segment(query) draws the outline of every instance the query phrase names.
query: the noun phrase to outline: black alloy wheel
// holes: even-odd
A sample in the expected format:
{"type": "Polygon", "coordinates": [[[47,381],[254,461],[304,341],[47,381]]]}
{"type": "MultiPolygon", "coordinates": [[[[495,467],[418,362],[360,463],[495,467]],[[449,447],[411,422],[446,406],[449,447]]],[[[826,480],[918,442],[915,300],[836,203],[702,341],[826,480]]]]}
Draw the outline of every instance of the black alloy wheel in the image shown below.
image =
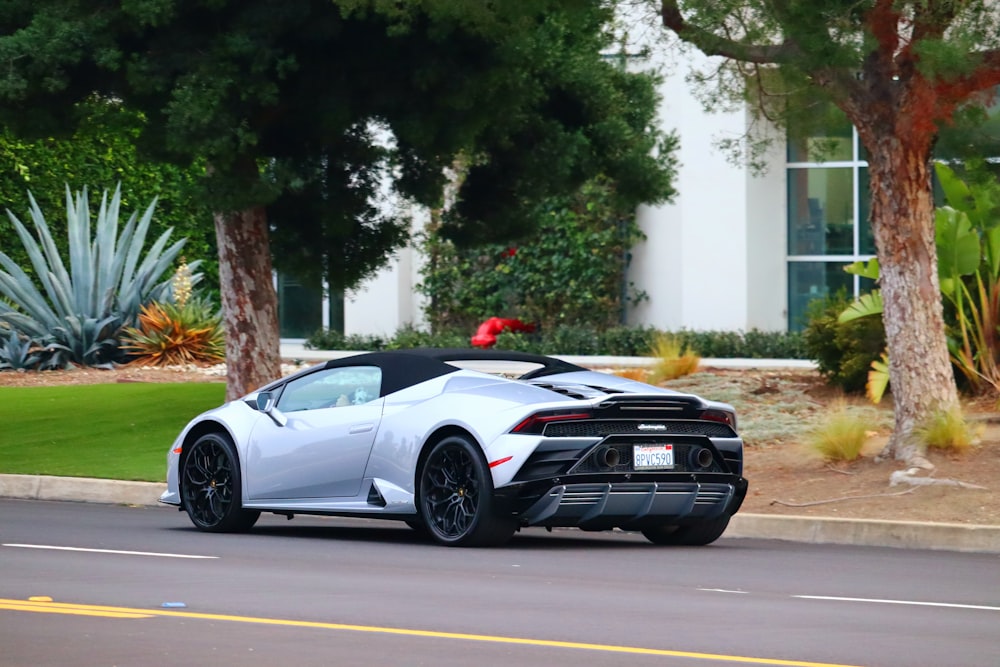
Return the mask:
{"type": "Polygon", "coordinates": [[[418,494],[421,519],[426,529],[435,540],[447,546],[482,546],[499,545],[507,542],[516,530],[517,524],[513,516],[503,516],[498,513],[493,495],[492,477],[479,447],[463,436],[451,436],[434,445],[421,470],[418,494]]]}
{"type": "Polygon", "coordinates": [[[694,524],[678,526],[672,525],[661,526],[642,530],[642,534],[651,542],[658,545],[677,546],[703,546],[711,543],[718,539],[725,532],[731,517],[727,513],[720,516],[694,524]]]}
{"type": "Polygon", "coordinates": [[[235,449],[227,435],[219,433],[210,433],[200,437],[186,454],[182,465],[180,482],[183,507],[196,527],[207,532],[240,532],[250,529],[258,519],[260,512],[242,509],[241,499],[241,477],[235,449]]]}

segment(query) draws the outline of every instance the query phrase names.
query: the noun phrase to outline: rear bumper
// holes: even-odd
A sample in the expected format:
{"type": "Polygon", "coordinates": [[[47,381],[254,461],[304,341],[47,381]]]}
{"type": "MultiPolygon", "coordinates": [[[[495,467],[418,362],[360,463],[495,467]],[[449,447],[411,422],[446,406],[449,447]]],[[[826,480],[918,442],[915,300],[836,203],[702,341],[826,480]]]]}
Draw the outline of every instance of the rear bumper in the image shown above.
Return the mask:
{"type": "Polygon", "coordinates": [[[604,530],[612,528],[637,529],[654,526],[693,523],[735,513],[742,503],[747,491],[747,481],[742,477],[715,475],[709,480],[693,480],[686,474],[686,480],[593,480],[569,480],[551,486],[521,512],[516,512],[523,526],[579,527],[583,529],[604,530]]]}

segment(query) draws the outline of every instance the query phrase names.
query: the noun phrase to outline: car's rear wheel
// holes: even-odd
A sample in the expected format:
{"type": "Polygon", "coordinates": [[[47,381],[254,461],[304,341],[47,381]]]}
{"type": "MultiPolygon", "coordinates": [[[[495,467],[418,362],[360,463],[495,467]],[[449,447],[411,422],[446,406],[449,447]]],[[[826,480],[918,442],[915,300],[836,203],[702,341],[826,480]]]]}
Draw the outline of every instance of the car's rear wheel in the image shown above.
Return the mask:
{"type": "Polygon", "coordinates": [[[259,518],[260,512],[242,509],[241,477],[235,449],[228,436],[220,433],[210,433],[199,437],[185,456],[181,471],[181,487],[182,505],[196,527],[207,532],[240,532],[250,529],[259,518]]]}
{"type": "Polygon", "coordinates": [[[432,448],[421,470],[418,495],[421,520],[429,534],[439,543],[450,546],[486,546],[503,544],[514,534],[517,524],[513,517],[501,515],[497,510],[490,473],[479,447],[463,436],[448,436],[432,448]]]}
{"type": "Polygon", "coordinates": [[[730,518],[729,514],[725,514],[716,518],[707,520],[699,523],[679,526],[675,525],[666,525],[642,530],[642,534],[654,544],[667,545],[702,546],[711,543],[718,539],[727,528],[730,518]]]}

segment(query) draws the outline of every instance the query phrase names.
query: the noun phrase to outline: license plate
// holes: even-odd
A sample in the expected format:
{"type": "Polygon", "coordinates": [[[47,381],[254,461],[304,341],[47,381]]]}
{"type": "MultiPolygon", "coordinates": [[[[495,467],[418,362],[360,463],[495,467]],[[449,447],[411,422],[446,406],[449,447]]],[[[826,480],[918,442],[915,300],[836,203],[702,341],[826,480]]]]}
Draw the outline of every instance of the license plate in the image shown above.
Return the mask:
{"type": "Polygon", "coordinates": [[[636,470],[665,469],[674,467],[673,452],[673,448],[671,444],[663,445],[633,445],[633,465],[636,470]]]}

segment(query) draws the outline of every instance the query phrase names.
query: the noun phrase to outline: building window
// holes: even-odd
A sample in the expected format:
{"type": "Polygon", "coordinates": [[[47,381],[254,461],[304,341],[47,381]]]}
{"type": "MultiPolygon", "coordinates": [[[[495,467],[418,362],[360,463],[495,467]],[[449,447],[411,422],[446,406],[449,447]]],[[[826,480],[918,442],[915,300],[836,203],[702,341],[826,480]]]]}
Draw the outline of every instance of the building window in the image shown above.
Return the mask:
{"type": "Polygon", "coordinates": [[[855,131],[846,120],[825,131],[812,131],[809,135],[788,141],[787,186],[788,326],[790,330],[801,330],[806,324],[806,316],[809,303],[833,295],[842,290],[849,296],[857,296],[861,291],[871,288],[857,277],[842,271],[847,264],[875,256],[874,242],[868,218],[870,197],[867,164],[855,131]]]}
{"type": "Polygon", "coordinates": [[[305,285],[294,277],[278,272],[276,278],[280,337],[288,339],[305,339],[324,328],[343,332],[343,292],[324,289],[322,285],[305,285]]]}

